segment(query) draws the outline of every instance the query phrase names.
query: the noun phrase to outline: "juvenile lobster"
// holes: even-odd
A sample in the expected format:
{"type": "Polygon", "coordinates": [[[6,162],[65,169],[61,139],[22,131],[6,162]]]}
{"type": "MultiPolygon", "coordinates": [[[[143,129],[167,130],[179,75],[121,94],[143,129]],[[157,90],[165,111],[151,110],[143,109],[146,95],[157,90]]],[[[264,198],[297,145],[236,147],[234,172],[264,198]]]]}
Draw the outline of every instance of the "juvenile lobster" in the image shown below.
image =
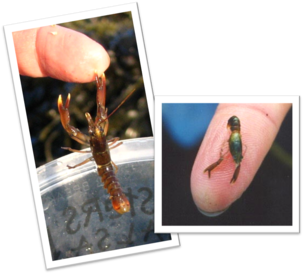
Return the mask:
{"type": "Polygon", "coordinates": [[[62,125],[71,138],[84,145],[90,146],[91,150],[89,151],[81,151],[65,147],[62,148],[73,152],[88,153],[92,152],[92,156],[84,161],[74,166],[68,166],[68,168],[75,168],[94,160],[96,162],[98,175],[100,176],[105,188],[109,194],[112,202],[112,205],[115,211],[121,214],[128,212],[130,209],[130,204],[126,196],[123,192],[116,175],[118,168],[111,159],[109,150],[114,148],[122,144],[122,142],[116,142],[120,139],[118,137],[107,141],[106,138],[109,124],[108,119],[128,98],[133,93],[131,92],[109,116],[107,116],[107,108],[105,108],[106,92],[106,82],[104,72],[99,79],[98,75],[96,75],[95,79],[97,87],[97,93],[96,97],[97,105],[97,114],[94,121],[89,113],[85,113],[85,116],[88,122],[88,130],[89,136],[84,134],[78,129],[70,125],[69,105],[71,97],[69,93],[64,106],[62,102],[62,96],[59,94],[58,103],[58,107],[62,125]]]}
{"type": "MultiPolygon", "coordinates": [[[[228,142],[229,146],[229,150],[231,154],[236,165],[236,168],[230,182],[232,185],[237,180],[240,170],[241,164],[242,158],[243,160],[242,149],[242,142],[240,130],[241,127],[239,118],[237,116],[233,116],[228,120],[227,127],[231,129],[231,134],[229,139],[228,142]]],[[[208,172],[209,179],[211,175],[211,171],[221,163],[224,159],[224,156],[223,151],[221,148],[220,156],[219,160],[207,167],[204,171],[205,172],[203,173],[208,172]]]]}

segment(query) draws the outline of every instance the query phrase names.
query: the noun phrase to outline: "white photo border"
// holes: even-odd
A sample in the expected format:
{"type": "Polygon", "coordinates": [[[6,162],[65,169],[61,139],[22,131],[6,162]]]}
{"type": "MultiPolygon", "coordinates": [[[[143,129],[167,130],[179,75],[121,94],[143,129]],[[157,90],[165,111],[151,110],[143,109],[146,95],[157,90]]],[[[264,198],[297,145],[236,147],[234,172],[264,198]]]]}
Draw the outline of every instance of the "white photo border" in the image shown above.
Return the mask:
{"type": "Polygon", "coordinates": [[[157,95],[155,98],[155,232],[158,233],[219,233],[299,233],[299,202],[300,198],[299,187],[299,179],[300,181],[299,171],[299,96],[189,96],[165,96],[157,95]],[[173,226],[172,225],[166,226],[162,224],[162,104],[166,103],[292,103],[293,119],[293,156],[293,165],[292,169],[293,181],[292,195],[293,199],[292,210],[293,208],[292,222],[292,226],[222,226],[213,226],[209,225],[201,226],[177,226],[179,225],[173,226]]]}

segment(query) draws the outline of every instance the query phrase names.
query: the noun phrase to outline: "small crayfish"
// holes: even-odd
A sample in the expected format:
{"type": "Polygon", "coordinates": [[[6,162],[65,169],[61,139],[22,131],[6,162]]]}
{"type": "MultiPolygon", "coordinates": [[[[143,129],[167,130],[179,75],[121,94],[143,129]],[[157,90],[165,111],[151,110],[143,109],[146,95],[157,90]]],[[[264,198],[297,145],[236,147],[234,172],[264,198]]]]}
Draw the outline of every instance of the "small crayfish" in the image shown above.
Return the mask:
{"type": "MultiPolygon", "coordinates": [[[[231,133],[230,137],[228,141],[229,146],[229,150],[232,156],[234,161],[236,164],[236,168],[234,172],[233,176],[230,182],[232,185],[237,180],[240,170],[240,165],[243,158],[242,151],[242,143],[240,129],[240,121],[238,117],[237,116],[233,116],[228,120],[227,127],[231,129],[231,133]]],[[[207,167],[204,171],[204,172],[208,172],[208,173],[209,179],[211,175],[211,171],[216,167],[222,162],[224,158],[223,149],[221,149],[220,156],[219,160],[207,167]]]]}
{"type": "Polygon", "coordinates": [[[70,125],[69,105],[71,97],[69,93],[64,106],[62,102],[62,96],[60,95],[58,99],[58,107],[62,125],[71,138],[84,145],[90,146],[91,150],[89,151],[80,151],[70,148],[62,147],[65,149],[73,152],[88,153],[92,152],[92,156],[84,161],[74,166],[68,166],[68,168],[75,168],[94,160],[96,162],[98,174],[100,176],[105,188],[109,194],[114,210],[121,214],[128,212],[130,209],[130,204],[126,196],[122,190],[116,175],[118,168],[111,159],[109,150],[117,147],[123,143],[121,142],[117,142],[120,138],[114,138],[107,141],[106,138],[109,124],[108,119],[128,98],[134,91],[129,94],[111,114],[107,117],[107,109],[105,108],[106,90],[106,83],[105,76],[103,73],[100,78],[96,75],[97,94],[96,98],[97,104],[97,114],[94,121],[89,113],[85,113],[85,116],[88,122],[88,128],[89,136],[84,134],[78,129],[70,125]]]}

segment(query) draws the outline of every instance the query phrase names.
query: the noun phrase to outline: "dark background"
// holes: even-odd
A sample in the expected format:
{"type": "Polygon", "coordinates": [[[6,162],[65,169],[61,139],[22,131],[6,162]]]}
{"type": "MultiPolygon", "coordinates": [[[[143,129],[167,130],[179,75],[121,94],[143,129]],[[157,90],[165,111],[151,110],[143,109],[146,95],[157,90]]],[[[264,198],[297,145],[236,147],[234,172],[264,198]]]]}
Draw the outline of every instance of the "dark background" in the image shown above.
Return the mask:
{"type": "Polygon", "coordinates": [[[292,110],[290,110],[287,115],[283,123],[271,149],[265,158],[248,189],[243,193],[242,197],[232,204],[228,210],[219,216],[215,217],[207,217],[200,213],[193,201],[190,188],[190,176],[193,164],[202,140],[203,136],[195,146],[185,148],[178,144],[172,136],[164,122],[162,124],[162,225],[166,226],[175,225],[173,226],[200,225],[292,225],[292,165],[291,161],[292,157],[292,110]]]}

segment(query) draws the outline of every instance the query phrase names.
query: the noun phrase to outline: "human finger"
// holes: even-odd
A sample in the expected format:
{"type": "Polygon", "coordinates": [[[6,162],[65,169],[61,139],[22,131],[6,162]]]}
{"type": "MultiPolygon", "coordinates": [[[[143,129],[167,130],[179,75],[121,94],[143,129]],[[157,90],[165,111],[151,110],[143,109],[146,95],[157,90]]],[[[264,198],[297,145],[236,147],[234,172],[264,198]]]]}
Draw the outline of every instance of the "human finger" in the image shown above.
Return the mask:
{"type": "Polygon", "coordinates": [[[14,32],[13,36],[19,71],[21,75],[33,77],[45,77],[47,76],[68,82],[76,82],[81,83],[94,81],[96,72],[99,76],[108,68],[110,61],[109,56],[104,48],[98,43],[81,33],[58,25],[50,26],[14,32]]]}
{"type": "Polygon", "coordinates": [[[191,190],[194,201],[197,206],[202,212],[215,214],[223,211],[242,195],[252,181],[258,169],[271,146],[278,132],[282,122],[292,104],[220,104],[210,124],[199,150],[194,163],[191,175],[191,190]],[[211,172],[211,177],[209,178],[207,173],[203,172],[209,165],[217,161],[220,157],[220,151],[224,146],[228,146],[227,141],[231,132],[226,129],[227,122],[230,117],[235,115],[240,119],[244,158],[241,163],[240,172],[236,182],[230,185],[230,182],[235,170],[235,163],[229,152],[224,156],[224,160],[211,172]]]}

